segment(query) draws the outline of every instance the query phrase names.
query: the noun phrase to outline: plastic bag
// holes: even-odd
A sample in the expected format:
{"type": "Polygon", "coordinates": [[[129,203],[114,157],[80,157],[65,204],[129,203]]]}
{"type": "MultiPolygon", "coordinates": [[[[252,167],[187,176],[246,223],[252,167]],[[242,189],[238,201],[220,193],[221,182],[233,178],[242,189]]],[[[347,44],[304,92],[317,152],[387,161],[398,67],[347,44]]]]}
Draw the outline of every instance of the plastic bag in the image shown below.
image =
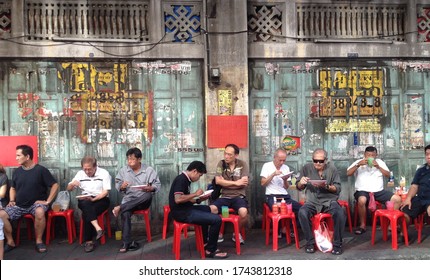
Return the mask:
{"type": "Polygon", "coordinates": [[[328,227],[326,222],[321,222],[318,228],[319,229],[314,230],[316,244],[319,250],[324,253],[329,252],[331,252],[333,248],[332,240],[333,232],[329,231],[328,227]]]}
{"type": "Polygon", "coordinates": [[[371,192],[369,194],[370,199],[369,197],[369,202],[368,207],[369,211],[374,212],[376,209],[377,208],[376,203],[374,196],[374,194],[375,193],[371,192]]]}
{"type": "Polygon", "coordinates": [[[70,195],[68,191],[60,191],[58,194],[54,203],[56,203],[60,204],[60,207],[61,211],[67,210],[69,208],[70,200],[70,195]]]}

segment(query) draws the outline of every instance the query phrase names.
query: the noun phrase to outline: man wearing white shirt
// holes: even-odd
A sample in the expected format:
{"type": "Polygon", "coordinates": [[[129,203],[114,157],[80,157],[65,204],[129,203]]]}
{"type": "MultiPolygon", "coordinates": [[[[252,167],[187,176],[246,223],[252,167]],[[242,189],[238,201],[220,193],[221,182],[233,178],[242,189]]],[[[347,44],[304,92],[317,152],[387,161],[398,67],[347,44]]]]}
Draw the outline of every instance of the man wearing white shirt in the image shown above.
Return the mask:
{"type": "Polygon", "coordinates": [[[278,200],[284,199],[288,205],[291,202],[293,211],[297,218],[297,214],[301,206],[300,202],[293,200],[287,190],[289,187],[290,176],[284,176],[290,173],[290,169],[285,163],[287,157],[287,153],[283,148],[278,148],[274,154],[273,161],[268,162],[264,164],[260,173],[261,179],[261,186],[265,188],[266,201],[271,211],[273,206],[275,197],[278,200]]]}
{"type": "Polygon", "coordinates": [[[78,198],[78,206],[82,211],[82,218],[84,221],[84,238],[85,244],[84,249],[87,253],[91,252],[95,249],[95,245],[93,241],[93,236],[95,235],[98,241],[104,234],[104,232],[96,220],[98,216],[108,209],[110,202],[108,195],[111,188],[111,177],[107,170],[104,169],[97,166],[97,160],[93,157],[89,156],[85,156],[81,161],[82,170],[78,171],[76,175],[68,185],[67,190],[78,188],[82,189],[82,195],[87,195],[78,198]]]}
{"type": "Polygon", "coordinates": [[[352,165],[348,167],[347,172],[348,177],[349,176],[355,175],[355,191],[354,196],[357,201],[357,206],[360,223],[359,227],[355,230],[355,234],[359,235],[365,233],[366,229],[366,221],[367,207],[369,200],[369,193],[374,193],[374,200],[384,204],[388,201],[393,201],[394,205],[394,209],[399,209],[401,201],[400,197],[384,189],[384,182],[383,177],[390,177],[390,172],[385,162],[377,158],[377,149],[372,146],[367,146],[364,153],[364,158],[355,161],[352,165]]]}

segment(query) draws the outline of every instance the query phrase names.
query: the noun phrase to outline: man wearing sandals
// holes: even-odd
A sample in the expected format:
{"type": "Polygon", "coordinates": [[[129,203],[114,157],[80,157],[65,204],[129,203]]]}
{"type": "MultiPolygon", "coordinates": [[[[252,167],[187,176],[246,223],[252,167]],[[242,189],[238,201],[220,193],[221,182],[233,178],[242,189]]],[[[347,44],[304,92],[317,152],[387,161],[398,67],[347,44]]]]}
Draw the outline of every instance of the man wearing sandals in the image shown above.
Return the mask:
{"type": "Polygon", "coordinates": [[[430,216],[430,145],[427,145],[424,149],[425,153],[425,157],[426,163],[418,169],[416,171],[406,198],[401,204],[401,211],[404,212],[407,224],[409,224],[410,220],[416,218],[419,214],[423,213],[427,213],[428,216],[430,216]]]}
{"type": "Polygon", "coordinates": [[[124,253],[130,250],[135,250],[139,248],[139,246],[137,242],[131,240],[131,218],[133,211],[147,209],[150,207],[153,195],[160,190],[161,184],[156,171],[151,167],[141,162],[142,160],[142,151],[138,148],[134,147],[129,149],[126,153],[127,165],[120,170],[115,179],[115,187],[123,196],[121,204],[113,208],[113,213],[116,218],[119,214],[121,216],[122,234],[122,240],[123,242],[119,250],[120,253],[124,253]]]}
{"type": "Polygon", "coordinates": [[[315,239],[311,221],[312,217],[318,213],[327,213],[331,214],[334,223],[333,242],[333,250],[330,252],[334,255],[340,255],[343,253],[342,244],[342,238],[345,226],[346,218],[344,211],[337,201],[341,190],[340,176],[336,167],[331,163],[327,162],[327,152],[323,149],[319,148],[313,151],[312,163],[309,163],[302,167],[297,188],[301,191],[305,191],[306,197],[306,203],[300,208],[298,218],[306,240],[305,249],[306,253],[315,253],[315,239]]]}
{"type": "Polygon", "coordinates": [[[202,175],[207,173],[205,164],[199,161],[194,161],[189,164],[186,170],[176,177],[173,182],[169,194],[169,205],[173,219],[179,222],[200,225],[202,226],[203,238],[205,245],[206,258],[217,258],[222,259],[228,257],[227,253],[219,251],[217,248],[218,233],[219,233],[222,222],[220,215],[212,214],[210,207],[206,205],[194,205],[195,203],[199,204],[209,198],[210,194],[202,196],[204,192],[201,188],[192,193],[190,191],[192,182],[198,181],[202,175]]]}
{"type": "Polygon", "coordinates": [[[4,232],[7,242],[4,249],[5,254],[15,248],[15,243],[12,236],[12,227],[10,221],[19,219],[26,214],[32,214],[35,218],[34,228],[35,226],[36,248],[36,252],[43,253],[47,252],[47,248],[42,239],[46,224],[45,212],[48,211],[50,203],[53,202],[57,193],[59,186],[58,184],[48,169],[38,164],[33,161],[33,148],[27,145],[20,145],[16,147],[16,160],[20,166],[14,172],[12,178],[12,185],[9,193],[10,197],[10,201],[5,209],[0,210],[0,217],[4,224],[4,232]]]}
{"type": "Polygon", "coordinates": [[[384,204],[388,201],[392,201],[394,204],[394,209],[399,209],[401,201],[400,197],[384,189],[384,182],[383,178],[384,176],[388,178],[390,176],[390,172],[385,162],[377,158],[377,149],[372,146],[365,147],[364,158],[357,160],[347,168],[347,175],[350,176],[355,175],[355,191],[354,196],[357,202],[358,215],[360,223],[359,227],[355,230],[355,234],[360,235],[366,232],[366,224],[367,206],[370,200],[369,193],[373,192],[375,200],[384,204]]]}

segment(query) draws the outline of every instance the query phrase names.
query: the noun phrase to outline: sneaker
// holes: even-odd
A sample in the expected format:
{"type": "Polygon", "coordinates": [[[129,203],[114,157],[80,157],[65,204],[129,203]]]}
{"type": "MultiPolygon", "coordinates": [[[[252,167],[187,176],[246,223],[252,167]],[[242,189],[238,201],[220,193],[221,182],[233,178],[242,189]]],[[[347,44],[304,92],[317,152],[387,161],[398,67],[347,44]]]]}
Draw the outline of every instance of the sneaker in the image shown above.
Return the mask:
{"type": "Polygon", "coordinates": [[[216,242],[220,243],[224,241],[223,234],[219,234],[218,241],[216,242]]]}
{"type": "MultiPolygon", "coordinates": [[[[239,236],[240,244],[242,244],[243,246],[244,242],[244,241],[241,234],[239,232],[239,236]]],[[[233,232],[232,241],[235,242],[236,242],[235,235],[233,232]]]]}
{"type": "Polygon", "coordinates": [[[282,239],[283,235],[284,234],[280,233],[278,235],[278,239],[282,239]]]}

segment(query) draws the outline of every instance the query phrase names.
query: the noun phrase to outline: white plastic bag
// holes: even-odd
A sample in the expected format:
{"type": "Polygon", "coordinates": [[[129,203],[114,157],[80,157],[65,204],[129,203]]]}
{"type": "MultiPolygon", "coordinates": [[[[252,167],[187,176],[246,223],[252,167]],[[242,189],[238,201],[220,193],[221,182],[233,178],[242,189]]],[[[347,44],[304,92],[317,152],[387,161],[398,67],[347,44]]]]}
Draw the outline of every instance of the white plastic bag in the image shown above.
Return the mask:
{"type": "Polygon", "coordinates": [[[319,250],[325,253],[327,252],[331,252],[333,248],[332,241],[332,232],[329,231],[328,227],[326,222],[321,222],[318,229],[314,230],[316,244],[319,250]]]}
{"type": "Polygon", "coordinates": [[[58,194],[54,203],[56,203],[60,204],[60,207],[61,211],[67,210],[69,208],[70,200],[70,195],[68,191],[60,191],[58,194]]]}

